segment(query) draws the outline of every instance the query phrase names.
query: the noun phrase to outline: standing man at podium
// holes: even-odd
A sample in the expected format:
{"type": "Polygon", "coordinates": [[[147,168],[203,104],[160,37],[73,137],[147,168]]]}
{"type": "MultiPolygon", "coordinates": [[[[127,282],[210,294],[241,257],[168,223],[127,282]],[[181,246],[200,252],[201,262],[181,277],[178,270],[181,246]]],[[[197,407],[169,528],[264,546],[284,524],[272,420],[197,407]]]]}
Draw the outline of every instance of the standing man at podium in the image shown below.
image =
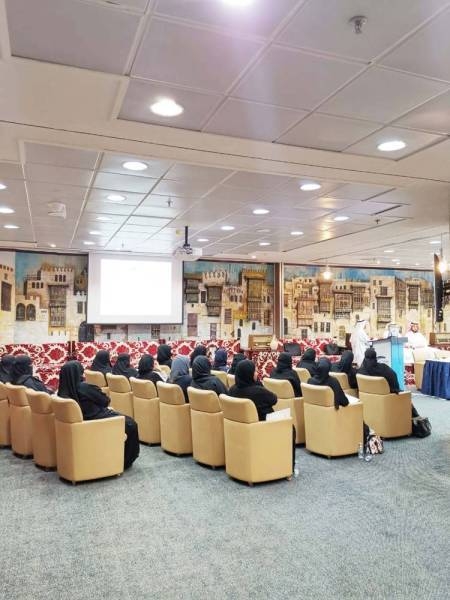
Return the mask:
{"type": "Polygon", "coordinates": [[[361,319],[357,321],[357,322],[354,330],[350,338],[350,342],[354,356],[354,361],[358,367],[363,363],[364,357],[365,352],[368,346],[369,339],[370,339],[365,330],[367,323],[366,319],[361,319]]]}

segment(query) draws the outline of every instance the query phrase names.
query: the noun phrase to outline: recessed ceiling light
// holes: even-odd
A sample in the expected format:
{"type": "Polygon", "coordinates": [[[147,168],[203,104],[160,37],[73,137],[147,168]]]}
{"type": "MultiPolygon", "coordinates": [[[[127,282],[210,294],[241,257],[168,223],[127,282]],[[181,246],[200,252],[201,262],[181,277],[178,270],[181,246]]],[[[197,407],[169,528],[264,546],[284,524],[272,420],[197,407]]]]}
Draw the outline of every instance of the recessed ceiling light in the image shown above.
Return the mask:
{"type": "Polygon", "coordinates": [[[263,242],[259,242],[259,246],[269,246],[272,244],[269,242],[261,241],[263,242]]]}
{"type": "Polygon", "coordinates": [[[333,220],[338,222],[340,221],[344,221],[349,220],[349,217],[344,215],[339,215],[341,216],[335,216],[333,220]]]}
{"type": "Polygon", "coordinates": [[[127,161],[122,164],[125,169],[135,171],[143,171],[147,169],[148,165],[143,162],[139,161],[127,161]]]}
{"type": "Polygon", "coordinates": [[[416,262],[415,265],[416,266],[420,266],[420,263],[416,262]]]}
{"type": "Polygon", "coordinates": [[[56,248],[56,244],[52,243],[49,243],[49,246],[52,248],[56,248]]]}
{"type": "Polygon", "coordinates": [[[18,229],[19,227],[19,226],[12,224],[5,224],[4,227],[6,229],[18,229]]]}
{"type": "Polygon", "coordinates": [[[431,240],[430,242],[429,240],[429,244],[433,245],[437,245],[441,243],[439,240],[431,240]]]}
{"type": "Polygon", "coordinates": [[[319,183],[313,182],[307,182],[302,184],[301,183],[300,189],[303,191],[314,191],[319,189],[322,187],[319,183]]]}
{"type": "Polygon", "coordinates": [[[225,225],[221,227],[221,230],[226,231],[231,231],[235,229],[235,227],[230,225],[225,225]]]}
{"type": "Polygon", "coordinates": [[[299,236],[303,235],[303,231],[295,230],[296,231],[292,231],[289,233],[293,236],[299,236]]]}
{"type": "Polygon", "coordinates": [[[83,244],[86,245],[94,245],[94,242],[92,241],[84,241],[83,244]]]}
{"type": "Polygon", "coordinates": [[[210,240],[207,238],[197,238],[197,241],[200,242],[207,242],[210,240]]]}
{"type": "Polygon", "coordinates": [[[264,215],[269,213],[270,211],[267,209],[259,208],[261,209],[254,209],[253,212],[254,215],[264,215]]]}
{"type": "Polygon", "coordinates": [[[400,263],[400,260],[398,259],[392,259],[392,262],[396,263],[400,263]]]}
{"type": "Polygon", "coordinates": [[[96,218],[97,221],[101,221],[104,222],[112,220],[108,217],[102,216],[100,216],[96,218]]]}
{"type": "Polygon", "coordinates": [[[0,182],[0,190],[4,190],[7,189],[7,186],[4,184],[0,182]]]}
{"type": "Polygon", "coordinates": [[[108,201],[113,202],[121,202],[125,200],[127,198],[123,195],[119,194],[109,194],[106,198],[108,201]]]}
{"type": "Polygon", "coordinates": [[[259,229],[258,228],[257,233],[269,233],[271,230],[267,228],[263,228],[265,229],[259,229]]]}
{"type": "Polygon", "coordinates": [[[177,104],[173,99],[169,98],[162,98],[151,105],[150,109],[154,114],[165,117],[174,117],[179,115],[183,113],[184,109],[181,105],[177,104]]]}
{"type": "Polygon", "coordinates": [[[385,252],[383,253],[392,253],[395,251],[391,249],[387,249],[383,251],[385,252]]]}
{"type": "Polygon", "coordinates": [[[385,142],[381,143],[377,146],[378,150],[382,151],[383,152],[391,152],[400,150],[406,147],[406,143],[400,140],[392,140],[385,142]]]}
{"type": "Polygon", "coordinates": [[[5,206],[1,206],[3,207],[0,207],[0,214],[11,214],[15,212],[14,209],[5,206]]]}
{"type": "Polygon", "coordinates": [[[97,230],[93,230],[89,231],[90,236],[91,235],[98,236],[102,235],[102,232],[97,230]]]}

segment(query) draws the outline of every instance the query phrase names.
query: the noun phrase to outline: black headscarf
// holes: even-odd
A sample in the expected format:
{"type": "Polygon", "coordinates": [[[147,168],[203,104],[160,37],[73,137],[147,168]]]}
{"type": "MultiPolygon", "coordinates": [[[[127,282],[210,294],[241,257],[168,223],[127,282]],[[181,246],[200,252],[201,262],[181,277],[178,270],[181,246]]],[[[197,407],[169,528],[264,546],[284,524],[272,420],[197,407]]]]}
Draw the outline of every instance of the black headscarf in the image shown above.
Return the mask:
{"type": "Polygon", "coordinates": [[[1,357],[0,364],[0,382],[6,383],[11,382],[11,375],[13,366],[15,361],[15,357],[13,355],[5,354],[1,357]]]}
{"type": "Polygon", "coordinates": [[[262,421],[266,420],[266,415],[273,412],[273,407],[277,402],[277,396],[265,388],[259,382],[254,380],[255,364],[250,360],[245,359],[239,362],[236,368],[235,377],[235,383],[228,392],[228,396],[251,399],[257,410],[259,420],[262,421]]]}
{"type": "Polygon", "coordinates": [[[227,371],[227,353],[225,349],[221,348],[219,348],[215,353],[214,360],[213,369],[218,370],[227,371]]]}
{"type": "Polygon", "coordinates": [[[207,350],[206,346],[202,345],[197,345],[194,349],[190,355],[190,367],[192,367],[194,361],[197,356],[206,356],[207,354],[207,350]]]}
{"type": "Polygon", "coordinates": [[[139,379],[146,379],[149,374],[153,372],[154,366],[154,357],[149,354],[144,354],[140,359],[138,366],[139,379]]]}
{"type": "Polygon", "coordinates": [[[162,344],[158,347],[157,352],[157,362],[161,365],[165,365],[171,367],[172,365],[172,351],[169,345],[165,344],[162,344]]]}
{"type": "Polygon", "coordinates": [[[242,361],[247,359],[243,353],[236,353],[233,357],[232,362],[230,368],[228,372],[230,374],[235,374],[237,365],[242,361]]]}
{"type": "Polygon", "coordinates": [[[104,374],[112,372],[112,367],[110,359],[110,352],[107,350],[99,350],[93,360],[90,370],[104,373],[104,374]]]}
{"type": "Polygon", "coordinates": [[[84,369],[80,362],[76,361],[69,361],[60,368],[59,381],[58,396],[62,398],[70,398],[79,402],[80,400],[80,394],[79,390],[80,384],[83,380],[84,369]]]}
{"type": "Polygon", "coordinates": [[[334,403],[336,410],[341,406],[347,406],[349,402],[338,380],[330,376],[331,364],[329,360],[325,358],[321,358],[318,362],[316,367],[314,376],[308,380],[308,384],[330,387],[333,391],[334,397],[334,403]]]}
{"type": "Polygon", "coordinates": [[[256,384],[254,378],[255,369],[255,365],[252,360],[245,359],[239,362],[236,368],[235,377],[235,387],[242,388],[256,384]]]}
{"type": "Polygon", "coordinates": [[[316,351],[312,348],[308,348],[304,353],[301,359],[298,364],[298,367],[307,369],[311,375],[314,375],[317,364],[315,361],[316,357],[316,351]]]}
{"type": "Polygon", "coordinates": [[[354,356],[353,352],[350,350],[345,350],[343,353],[339,362],[333,364],[331,370],[334,372],[339,372],[347,374],[350,387],[355,389],[357,388],[356,371],[353,366],[354,356]]]}
{"type": "Polygon", "coordinates": [[[286,352],[281,352],[278,358],[277,366],[272,371],[270,377],[274,379],[287,380],[289,381],[293,389],[293,395],[296,397],[301,397],[302,395],[301,387],[299,378],[296,372],[292,368],[292,355],[286,352]]]}
{"type": "Polygon", "coordinates": [[[130,361],[130,357],[128,353],[122,353],[117,356],[117,359],[111,372],[115,375],[122,375],[128,378],[133,377],[137,377],[138,371],[132,367],[131,368],[130,361]]]}
{"type": "Polygon", "coordinates": [[[227,394],[227,389],[223,383],[215,376],[211,374],[211,364],[206,356],[197,356],[193,362],[192,371],[192,387],[199,389],[210,390],[214,391],[218,394],[227,394]]]}
{"type": "Polygon", "coordinates": [[[382,363],[378,363],[376,351],[372,348],[368,348],[365,352],[365,357],[360,367],[357,372],[364,375],[373,376],[384,377],[388,384],[391,393],[399,393],[400,388],[397,375],[388,365],[382,363]]]}
{"type": "Polygon", "coordinates": [[[15,385],[22,385],[31,389],[48,393],[52,393],[38,377],[33,376],[33,367],[31,359],[28,355],[16,355],[11,371],[11,383],[15,385]]]}

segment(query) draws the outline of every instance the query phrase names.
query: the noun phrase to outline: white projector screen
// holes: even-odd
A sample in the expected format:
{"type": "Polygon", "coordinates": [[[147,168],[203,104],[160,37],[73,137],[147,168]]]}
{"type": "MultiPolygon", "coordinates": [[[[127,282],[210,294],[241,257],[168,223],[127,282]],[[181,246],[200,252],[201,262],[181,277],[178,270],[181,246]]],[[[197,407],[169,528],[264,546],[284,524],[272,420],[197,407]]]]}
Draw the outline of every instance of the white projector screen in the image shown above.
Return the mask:
{"type": "Polygon", "coordinates": [[[182,322],[182,260],[159,258],[101,254],[89,254],[87,323],[110,324],[143,324],[150,323],[173,324],[182,322]]]}

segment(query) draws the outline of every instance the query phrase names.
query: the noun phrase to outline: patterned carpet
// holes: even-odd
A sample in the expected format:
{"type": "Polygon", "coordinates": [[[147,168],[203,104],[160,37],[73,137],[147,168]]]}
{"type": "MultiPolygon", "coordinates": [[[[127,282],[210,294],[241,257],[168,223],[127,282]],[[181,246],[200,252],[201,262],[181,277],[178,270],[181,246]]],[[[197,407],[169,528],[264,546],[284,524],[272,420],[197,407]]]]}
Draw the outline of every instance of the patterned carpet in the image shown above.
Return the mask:
{"type": "Polygon", "coordinates": [[[31,462],[14,458],[9,450],[0,450],[0,596],[1,600],[162,599],[247,599],[447,599],[449,583],[450,482],[449,471],[450,441],[450,402],[418,395],[413,399],[420,413],[429,417],[434,428],[431,437],[421,440],[412,438],[385,442],[386,452],[369,463],[359,461],[357,457],[329,460],[310,455],[302,448],[297,450],[300,478],[250,487],[230,480],[222,470],[215,471],[196,465],[191,458],[174,458],[163,453],[159,447],[141,447],[141,455],[134,467],[120,478],[72,486],[60,482],[56,474],[39,471],[31,462]]]}

